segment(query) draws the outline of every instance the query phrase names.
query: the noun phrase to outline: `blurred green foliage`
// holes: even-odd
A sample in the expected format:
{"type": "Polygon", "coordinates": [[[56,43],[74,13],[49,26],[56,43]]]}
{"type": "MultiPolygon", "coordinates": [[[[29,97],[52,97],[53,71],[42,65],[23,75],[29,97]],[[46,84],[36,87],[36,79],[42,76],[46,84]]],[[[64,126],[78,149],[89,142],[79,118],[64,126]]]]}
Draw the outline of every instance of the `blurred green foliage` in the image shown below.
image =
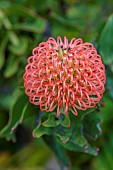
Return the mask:
{"type": "MultiPolygon", "coordinates": [[[[112,0],[97,0],[93,1],[89,0],[47,0],[43,1],[39,0],[0,0],[0,129],[2,129],[9,119],[9,111],[12,106],[16,102],[19,92],[18,88],[22,85],[22,77],[24,72],[24,68],[27,62],[27,58],[31,55],[32,49],[38,45],[42,41],[44,41],[51,36],[55,38],[59,35],[63,38],[64,35],[70,39],[73,37],[81,37],[85,41],[92,42],[102,56],[103,61],[106,67],[107,80],[106,81],[106,91],[103,100],[103,105],[105,105],[100,112],[103,119],[103,123],[101,126],[104,132],[96,143],[100,150],[99,156],[95,158],[95,157],[84,154],[68,151],[68,154],[72,163],[72,170],[112,170],[113,168],[112,160],[113,156],[113,140],[112,133],[113,123],[112,125],[113,117],[112,111],[113,103],[113,41],[112,37],[113,33],[113,4],[112,0]]],[[[20,169],[27,170],[32,167],[32,169],[44,169],[46,163],[51,157],[50,151],[42,141],[36,139],[32,140],[31,131],[35,126],[35,115],[30,122],[30,119],[32,106],[26,103],[21,115],[18,114],[18,121],[16,116],[11,123],[11,127],[18,127],[15,132],[17,139],[17,143],[6,142],[5,139],[0,138],[0,169],[20,169]],[[23,119],[27,107],[30,113],[30,114],[26,116],[24,125],[18,125],[23,119]]],[[[91,129],[87,129],[87,124],[85,124],[86,131],[91,134],[94,139],[96,130],[92,133],[91,129]]],[[[12,110],[19,110],[18,102],[12,110]]],[[[20,104],[24,106],[24,104],[20,96],[20,104]]],[[[15,142],[15,137],[12,132],[12,138],[15,142]]],[[[4,136],[9,134],[6,129],[4,136]]],[[[63,125],[69,122],[67,118],[63,125]]],[[[47,127],[49,123],[46,120],[45,124],[47,127]]],[[[58,152],[57,148],[59,149],[59,145],[58,145],[55,152],[58,152]]],[[[45,139],[46,143],[49,142],[48,139],[45,139]]],[[[49,119],[53,122],[52,118],[49,119]]]]}

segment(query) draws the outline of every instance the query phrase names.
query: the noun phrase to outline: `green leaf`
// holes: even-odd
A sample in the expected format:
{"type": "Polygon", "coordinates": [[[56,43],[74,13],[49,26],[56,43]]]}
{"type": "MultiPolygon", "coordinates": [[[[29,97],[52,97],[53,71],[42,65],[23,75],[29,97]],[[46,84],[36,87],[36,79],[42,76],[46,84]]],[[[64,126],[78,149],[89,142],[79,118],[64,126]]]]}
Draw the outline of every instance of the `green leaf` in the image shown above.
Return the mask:
{"type": "Polygon", "coordinates": [[[19,16],[17,15],[30,18],[35,19],[37,19],[38,15],[32,10],[22,5],[14,5],[16,4],[12,5],[8,8],[7,9],[5,12],[6,12],[6,15],[14,15],[19,16]]]}
{"type": "Polygon", "coordinates": [[[46,134],[46,135],[50,135],[55,134],[53,135],[59,137],[62,142],[65,143],[68,141],[71,135],[71,129],[63,127],[64,126],[59,125],[53,128],[51,127],[45,127],[41,125],[41,121],[35,129],[34,129],[33,133],[33,137],[39,138],[46,134]]]}
{"type": "Polygon", "coordinates": [[[95,140],[98,138],[99,134],[103,133],[102,132],[100,125],[101,121],[102,121],[100,115],[97,111],[94,111],[92,112],[86,116],[85,117],[83,120],[83,128],[84,126],[83,132],[86,137],[90,139],[95,140]]]}
{"type": "Polygon", "coordinates": [[[26,37],[20,37],[19,42],[18,43],[14,45],[15,44],[10,44],[9,47],[9,49],[13,54],[21,56],[22,55],[25,53],[28,47],[28,38],[26,37]]]}
{"type": "Polygon", "coordinates": [[[106,91],[104,95],[104,97],[105,107],[102,107],[101,110],[102,114],[102,118],[104,122],[102,125],[102,129],[104,134],[108,134],[109,136],[108,132],[109,128],[110,121],[111,123],[112,121],[111,117],[113,110],[112,108],[113,104],[113,98],[110,97],[108,92],[106,91]],[[108,128],[106,128],[107,126],[108,128]]]}
{"type": "Polygon", "coordinates": [[[67,128],[60,125],[56,127],[55,126],[54,134],[60,138],[62,142],[62,143],[66,143],[69,139],[72,134],[71,132],[71,128],[67,128]]]}
{"type": "Polygon", "coordinates": [[[45,29],[46,25],[46,21],[43,19],[39,17],[38,17],[36,21],[29,23],[17,24],[19,23],[14,24],[13,29],[14,30],[20,30],[29,32],[38,33],[42,33],[45,29]]]}
{"type": "Polygon", "coordinates": [[[13,27],[10,21],[6,15],[4,14],[6,13],[1,10],[0,11],[0,19],[1,19],[6,30],[8,30],[7,33],[8,36],[11,42],[15,45],[16,43],[16,46],[19,42],[17,35],[12,31],[12,27],[13,27]]]}
{"type": "Polygon", "coordinates": [[[0,30],[2,28],[3,22],[4,17],[1,10],[0,11],[0,30]]]}
{"type": "MultiPolygon", "coordinates": [[[[48,119],[45,122],[41,123],[41,118],[38,125],[33,132],[33,136],[37,138],[47,135],[51,136],[51,135],[55,137],[58,141],[62,142],[64,147],[70,150],[72,150],[87,153],[91,154],[96,156],[98,153],[98,149],[95,147],[90,146],[90,145],[85,137],[87,137],[88,134],[92,140],[93,139],[95,138],[95,134],[99,134],[101,130],[99,125],[101,120],[95,112],[90,110],[87,111],[84,117],[80,116],[79,118],[74,116],[74,117],[73,121],[71,116],[71,125],[69,129],[66,123],[66,127],[62,125],[62,120],[63,120],[61,116],[66,116],[62,114],[58,117],[55,117],[56,113],[55,112],[50,114],[48,119]],[[95,117],[94,114],[94,112],[95,113],[95,117]],[[80,118],[82,117],[82,119],[80,118]],[[58,119],[55,119],[56,118],[58,119]]],[[[97,136],[96,137],[97,139],[97,136]]]]}
{"type": "Polygon", "coordinates": [[[6,0],[0,0],[0,8],[4,9],[9,7],[10,6],[10,2],[6,0]]]}
{"type": "Polygon", "coordinates": [[[70,142],[71,141],[75,144],[79,145],[81,147],[85,146],[86,144],[87,146],[87,141],[83,135],[83,125],[81,121],[75,121],[75,122],[72,126],[72,134],[70,138],[70,142]]]}
{"type": "Polygon", "coordinates": [[[5,71],[4,70],[4,75],[7,79],[8,78],[14,75],[18,70],[19,58],[11,54],[10,54],[7,61],[7,65],[5,71]]]}
{"type": "Polygon", "coordinates": [[[78,114],[78,117],[77,115],[76,119],[81,120],[83,120],[83,118],[95,110],[95,108],[89,108],[85,110],[77,110],[78,114]]]}
{"type": "Polygon", "coordinates": [[[109,64],[113,62],[113,37],[112,39],[113,31],[113,15],[111,15],[108,19],[108,20],[106,24],[101,33],[99,41],[99,53],[102,55],[104,63],[107,64],[109,64]]]}
{"type": "Polygon", "coordinates": [[[43,126],[48,127],[52,127],[56,126],[60,124],[60,120],[56,117],[56,113],[54,112],[50,114],[48,119],[42,123],[43,126]]]}
{"type": "Polygon", "coordinates": [[[36,128],[33,132],[33,136],[36,136],[38,138],[44,135],[44,134],[49,135],[51,135],[53,133],[54,135],[59,137],[63,143],[66,143],[69,139],[71,135],[71,128],[69,128],[70,126],[71,125],[67,123],[71,123],[69,122],[69,118],[68,116],[64,114],[59,115],[61,116],[56,117],[56,113],[54,112],[50,114],[48,119],[45,121],[41,123],[41,119],[40,122],[36,128]],[[65,117],[67,120],[67,116],[68,118],[68,122],[66,119],[65,121],[65,117]]]}
{"type": "Polygon", "coordinates": [[[48,119],[42,123],[43,126],[48,127],[54,127],[60,125],[64,126],[65,127],[70,127],[70,119],[68,115],[62,114],[60,116],[56,116],[56,113],[54,112],[50,114],[48,119]]]}
{"type": "MultiPolygon", "coordinates": [[[[68,150],[78,152],[82,152],[90,154],[96,156],[98,155],[98,148],[94,146],[94,147],[88,144],[83,147],[81,147],[81,146],[76,144],[69,140],[68,142],[63,145],[64,148],[68,150]]],[[[58,141],[59,143],[61,142],[59,141],[58,141]]]]}
{"type": "Polygon", "coordinates": [[[51,15],[52,18],[58,21],[58,22],[63,24],[67,26],[73,27],[77,29],[80,23],[83,23],[79,20],[81,19],[75,19],[71,21],[70,19],[66,18],[65,18],[54,12],[52,12],[51,15]]]}
{"type": "MultiPolygon", "coordinates": [[[[84,147],[81,147],[78,145],[69,140],[68,142],[63,145],[64,147],[65,148],[72,151],[75,151],[78,152],[76,151],[80,152],[84,152],[84,147]]],[[[60,141],[59,140],[59,142],[60,142],[60,141]]]]}
{"type": "Polygon", "coordinates": [[[52,11],[60,11],[61,9],[59,7],[60,3],[59,5],[59,1],[48,0],[42,1],[38,1],[38,2],[37,4],[37,0],[32,0],[34,1],[28,0],[26,2],[27,7],[28,6],[30,6],[31,9],[34,9],[35,6],[35,8],[38,12],[39,13],[42,15],[46,14],[44,15],[47,16],[46,10],[49,9],[52,11]]]}
{"type": "MultiPolygon", "coordinates": [[[[19,39],[16,34],[12,31],[9,30],[8,32],[8,36],[11,43],[15,46],[17,46],[19,43],[19,39]]],[[[10,28],[5,28],[8,29],[10,28]]],[[[12,25],[11,26],[12,28],[12,25]]]]}
{"type": "Polygon", "coordinates": [[[108,68],[107,70],[106,68],[106,78],[107,76],[106,83],[106,87],[108,94],[112,100],[113,98],[113,72],[110,72],[112,71],[108,68]]]}
{"type": "Polygon", "coordinates": [[[15,136],[14,132],[16,128],[18,125],[18,124],[22,123],[22,121],[24,117],[24,115],[28,106],[28,99],[26,95],[25,94],[21,94],[17,99],[10,111],[10,115],[8,124],[1,130],[0,135],[2,137],[4,137],[10,140],[14,140],[16,139],[15,136]]]}
{"type": "Polygon", "coordinates": [[[70,128],[70,124],[71,124],[69,115],[64,115],[64,117],[62,121],[61,120],[61,124],[63,127],[67,127],[70,128]]]}
{"type": "Polygon", "coordinates": [[[5,51],[8,40],[8,39],[7,35],[6,35],[1,42],[0,49],[0,69],[1,69],[5,62],[5,51]]]}
{"type": "Polygon", "coordinates": [[[44,135],[46,134],[47,135],[51,135],[53,132],[52,128],[48,128],[41,125],[41,121],[40,121],[37,127],[34,129],[32,135],[33,133],[33,137],[39,138],[44,135]]]}
{"type": "Polygon", "coordinates": [[[14,99],[11,94],[6,94],[2,93],[4,94],[0,94],[0,104],[2,107],[3,108],[8,111],[9,111],[9,109],[14,100],[14,99]]]}

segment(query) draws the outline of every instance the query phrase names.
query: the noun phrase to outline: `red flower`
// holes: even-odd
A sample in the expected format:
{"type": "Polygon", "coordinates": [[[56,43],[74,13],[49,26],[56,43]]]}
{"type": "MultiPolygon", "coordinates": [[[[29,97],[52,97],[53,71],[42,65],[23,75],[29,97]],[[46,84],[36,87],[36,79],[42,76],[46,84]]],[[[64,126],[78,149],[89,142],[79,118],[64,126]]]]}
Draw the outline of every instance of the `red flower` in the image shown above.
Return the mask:
{"type": "Polygon", "coordinates": [[[57,40],[50,38],[45,42],[40,43],[39,46],[33,49],[33,55],[28,58],[28,63],[25,69],[25,73],[23,77],[24,79],[25,92],[29,97],[30,102],[35,105],[39,105],[41,110],[45,110],[47,112],[52,112],[56,107],[58,117],[63,110],[66,115],[70,109],[73,113],[73,114],[77,115],[77,109],[84,110],[95,107],[102,97],[104,92],[104,86],[106,78],[105,73],[105,68],[102,63],[101,58],[97,53],[96,49],[94,47],[91,43],[83,43],[81,38],[78,39],[72,38],[69,44],[68,39],[64,36],[64,42],[62,42],[61,37],[58,37],[57,40]]]}

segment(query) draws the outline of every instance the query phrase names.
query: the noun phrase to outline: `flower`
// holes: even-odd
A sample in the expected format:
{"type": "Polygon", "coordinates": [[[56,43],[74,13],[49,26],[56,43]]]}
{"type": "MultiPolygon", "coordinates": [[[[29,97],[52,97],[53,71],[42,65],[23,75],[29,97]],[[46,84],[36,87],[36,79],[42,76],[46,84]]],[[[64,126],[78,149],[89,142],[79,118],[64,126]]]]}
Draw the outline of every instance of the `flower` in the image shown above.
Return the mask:
{"type": "Polygon", "coordinates": [[[24,80],[25,92],[29,97],[30,102],[35,105],[39,105],[41,110],[45,110],[47,112],[51,112],[57,108],[57,116],[59,116],[62,110],[66,114],[68,114],[68,110],[71,110],[74,115],[78,115],[77,109],[84,110],[88,108],[94,108],[99,101],[102,97],[105,90],[104,86],[106,78],[105,72],[105,68],[103,64],[100,56],[92,44],[87,42],[84,44],[81,38],[75,39],[77,38],[72,38],[70,42],[68,42],[68,38],[64,37],[64,43],[59,35],[58,36],[57,41],[53,38],[50,38],[45,42],[40,43],[39,46],[33,49],[32,56],[28,58],[28,63],[25,68],[25,72],[23,78],[24,80]]]}

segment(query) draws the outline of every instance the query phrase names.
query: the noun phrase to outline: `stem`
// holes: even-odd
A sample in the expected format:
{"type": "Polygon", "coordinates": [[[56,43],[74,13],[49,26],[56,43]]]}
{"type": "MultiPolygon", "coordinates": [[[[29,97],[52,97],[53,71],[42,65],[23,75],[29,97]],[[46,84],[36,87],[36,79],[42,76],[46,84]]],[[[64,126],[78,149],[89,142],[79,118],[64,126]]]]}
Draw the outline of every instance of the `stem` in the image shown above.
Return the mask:
{"type": "Polygon", "coordinates": [[[56,141],[54,136],[52,135],[50,136],[44,135],[43,138],[45,142],[55,154],[57,157],[60,163],[60,169],[63,170],[69,170],[70,168],[70,162],[67,156],[63,147],[56,141]]]}
{"type": "MultiPolygon", "coordinates": [[[[44,141],[55,154],[59,161],[60,165],[60,169],[63,170],[69,170],[70,168],[70,162],[66,153],[65,150],[61,144],[57,142],[56,137],[53,135],[43,135],[42,137],[44,141]]],[[[42,111],[38,111],[37,117],[36,120],[36,125],[38,125],[40,120],[43,115],[43,112],[42,111]]]]}

